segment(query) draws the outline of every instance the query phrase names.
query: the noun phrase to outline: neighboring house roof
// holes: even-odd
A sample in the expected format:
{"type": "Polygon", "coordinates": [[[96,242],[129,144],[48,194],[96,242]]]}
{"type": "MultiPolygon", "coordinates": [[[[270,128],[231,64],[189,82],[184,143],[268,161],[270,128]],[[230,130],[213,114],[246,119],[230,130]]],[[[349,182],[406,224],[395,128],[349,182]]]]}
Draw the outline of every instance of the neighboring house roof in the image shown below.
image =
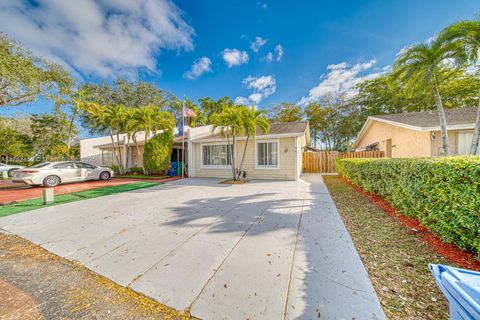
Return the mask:
{"type": "MultiPolygon", "coordinates": [[[[264,137],[262,138],[271,137],[287,137],[302,136],[306,133],[309,124],[308,121],[302,121],[298,122],[292,122],[274,123],[270,125],[269,133],[265,134],[257,127],[257,137],[264,137]]],[[[207,135],[196,138],[191,140],[195,142],[203,141],[222,140],[225,138],[218,132],[207,135]]],[[[244,139],[244,137],[239,137],[240,139],[244,139]]]]}
{"type": "MultiPolygon", "coordinates": [[[[357,145],[360,140],[373,121],[377,121],[382,122],[416,131],[439,131],[440,129],[438,112],[435,110],[430,111],[402,113],[370,116],[365,123],[357,137],[353,147],[357,147],[357,145]]],[[[475,121],[477,113],[477,108],[455,108],[453,109],[445,109],[445,113],[448,130],[473,129],[475,126],[475,121]]]]}

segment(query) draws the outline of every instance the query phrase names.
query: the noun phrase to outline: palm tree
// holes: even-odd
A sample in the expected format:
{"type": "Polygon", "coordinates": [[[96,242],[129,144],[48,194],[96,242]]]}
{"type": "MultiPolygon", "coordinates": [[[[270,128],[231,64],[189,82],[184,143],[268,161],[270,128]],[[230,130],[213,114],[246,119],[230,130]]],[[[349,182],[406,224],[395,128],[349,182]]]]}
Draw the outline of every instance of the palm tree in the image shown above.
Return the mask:
{"type": "MultiPolygon", "coordinates": [[[[478,69],[480,60],[479,51],[480,53],[480,20],[474,20],[472,21],[460,21],[451,25],[443,30],[440,34],[440,37],[445,41],[458,46],[463,50],[459,52],[463,56],[464,54],[467,58],[469,63],[478,69]]],[[[480,95],[479,95],[477,115],[476,117],[475,128],[470,151],[471,155],[476,155],[480,138],[480,95]]]]}
{"type": "Polygon", "coordinates": [[[236,156],[235,158],[236,143],[238,136],[244,132],[242,113],[241,108],[231,105],[224,107],[222,112],[217,114],[213,114],[211,118],[212,123],[213,127],[212,129],[214,133],[218,129],[220,130],[220,134],[227,139],[228,151],[226,151],[230,153],[233,180],[236,181],[237,179],[236,168],[236,156]]]}
{"type": "Polygon", "coordinates": [[[111,137],[116,136],[116,142],[117,146],[115,148],[115,143],[112,138],[113,149],[116,150],[118,162],[119,170],[121,174],[125,173],[125,168],[123,164],[123,160],[122,153],[120,147],[120,135],[125,129],[125,124],[127,117],[127,113],[126,108],[122,105],[118,105],[114,106],[106,105],[104,108],[104,120],[107,127],[109,131],[111,137]]]}
{"type": "Polygon", "coordinates": [[[241,131],[245,134],[246,138],[243,152],[242,157],[237,174],[237,179],[239,181],[242,170],[245,158],[248,143],[250,138],[256,136],[257,128],[261,130],[263,134],[267,134],[270,128],[270,124],[265,116],[266,112],[263,110],[255,110],[254,106],[251,107],[251,109],[245,106],[239,106],[240,111],[242,114],[242,127],[243,127],[241,131]]]}
{"type": "Polygon", "coordinates": [[[443,41],[439,36],[432,41],[411,46],[401,52],[394,65],[394,75],[404,82],[406,86],[412,90],[416,90],[430,88],[435,98],[438,111],[443,147],[446,156],[450,156],[447,127],[446,119],[441,96],[439,89],[439,82],[445,79],[449,75],[446,71],[449,65],[459,65],[465,60],[456,44],[443,41]]]}

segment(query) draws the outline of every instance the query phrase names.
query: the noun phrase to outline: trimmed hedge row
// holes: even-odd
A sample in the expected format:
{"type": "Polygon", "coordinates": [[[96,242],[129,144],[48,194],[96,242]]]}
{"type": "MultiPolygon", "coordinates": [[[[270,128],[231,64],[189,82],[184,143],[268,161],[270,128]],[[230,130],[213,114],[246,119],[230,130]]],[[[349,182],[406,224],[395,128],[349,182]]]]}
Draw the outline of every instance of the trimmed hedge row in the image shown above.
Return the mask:
{"type": "Polygon", "coordinates": [[[465,250],[472,251],[480,258],[480,157],[455,157],[428,159],[338,159],[336,164],[338,172],[347,179],[366,190],[383,197],[394,207],[406,215],[417,219],[426,227],[435,232],[446,242],[450,242],[465,250]]]}

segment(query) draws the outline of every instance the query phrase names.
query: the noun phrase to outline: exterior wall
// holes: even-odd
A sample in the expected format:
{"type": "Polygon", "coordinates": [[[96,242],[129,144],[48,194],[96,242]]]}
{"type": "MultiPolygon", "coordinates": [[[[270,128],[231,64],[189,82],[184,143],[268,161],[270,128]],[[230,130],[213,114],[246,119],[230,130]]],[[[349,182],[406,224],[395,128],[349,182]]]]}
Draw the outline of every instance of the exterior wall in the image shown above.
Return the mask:
{"type": "Polygon", "coordinates": [[[366,131],[361,139],[358,143],[356,149],[361,149],[378,142],[379,150],[386,152],[387,139],[391,139],[392,143],[392,157],[395,158],[420,157],[430,157],[432,153],[431,150],[432,146],[431,143],[430,132],[422,132],[409,129],[373,120],[370,126],[366,131]]]}
{"type": "MultiPolygon", "coordinates": [[[[243,168],[247,173],[247,179],[261,179],[284,180],[297,180],[300,173],[296,173],[295,159],[298,158],[298,137],[291,137],[287,138],[279,138],[279,169],[255,169],[255,151],[256,145],[255,141],[262,141],[262,139],[250,140],[247,146],[243,168]]],[[[191,176],[204,177],[227,178],[232,178],[231,167],[221,168],[210,168],[202,167],[201,148],[202,142],[192,143],[193,152],[191,161],[194,165],[194,169],[191,176]]],[[[245,144],[245,141],[238,141],[236,151],[236,160],[239,165],[245,144]]],[[[272,140],[278,140],[276,139],[265,139],[265,141],[272,140]]],[[[301,152],[300,154],[300,169],[301,167],[301,152]]]]}
{"type": "Polygon", "coordinates": [[[94,148],[94,146],[100,145],[112,142],[109,136],[104,137],[92,138],[80,140],[80,160],[94,165],[98,165],[98,166],[102,165],[102,151],[98,148],[94,148]]]}
{"type": "MultiPolygon", "coordinates": [[[[472,130],[450,130],[448,131],[449,141],[449,146],[451,155],[457,155],[458,153],[458,133],[470,133],[473,135],[474,131],[472,130]]],[[[432,132],[432,134],[435,134],[436,139],[431,141],[432,155],[432,157],[437,157],[442,155],[442,145],[441,132],[439,131],[432,132]]]]}
{"type": "Polygon", "coordinates": [[[137,149],[135,146],[130,147],[131,156],[130,160],[131,160],[129,167],[129,169],[133,167],[142,167],[143,165],[143,157],[144,147],[142,144],[140,147],[139,145],[140,155],[138,154],[137,149]]]}

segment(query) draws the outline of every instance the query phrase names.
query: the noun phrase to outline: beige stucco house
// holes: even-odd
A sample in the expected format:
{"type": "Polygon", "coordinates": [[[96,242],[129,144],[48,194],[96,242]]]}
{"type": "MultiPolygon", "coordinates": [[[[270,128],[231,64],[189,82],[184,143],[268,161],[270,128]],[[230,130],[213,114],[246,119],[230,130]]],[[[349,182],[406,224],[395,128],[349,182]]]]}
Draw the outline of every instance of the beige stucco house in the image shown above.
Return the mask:
{"type": "MultiPolygon", "coordinates": [[[[310,145],[310,136],[308,122],[273,123],[268,133],[264,133],[258,130],[257,135],[249,139],[245,155],[243,170],[246,171],[247,179],[263,179],[298,180],[302,172],[302,154],[305,147],[310,145]]],[[[182,155],[185,155],[188,177],[203,177],[230,178],[232,174],[231,167],[231,156],[227,151],[227,141],[217,131],[213,131],[212,125],[193,128],[186,128],[184,137],[175,137],[172,155],[172,161],[182,161],[182,155]]],[[[110,166],[116,163],[113,153],[111,140],[109,136],[94,138],[80,140],[80,152],[81,160],[87,162],[98,165],[110,166]]],[[[121,135],[119,149],[121,149],[124,167],[128,156],[128,168],[141,166],[143,159],[143,146],[145,142],[142,132],[137,137],[140,147],[140,155],[133,143],[127,144],[125,135],[121,135]]],[[[246,141],[246,137],[239,137],[235,154],[237,167],[240,163],[246,141]]]]}
{"type": "MultiPolygon", "coordinates": [[[[374,150],[378,150],[385,151],[385,156],[395,158],[418,157],[434,157],[441,156],[443,152],[438,113],[435,111],[428,111],[426,112],[417,112],[372,116],[368,117],[353,146],[355,151],[374,150]]],[[[477,108],[456,108],[456,109],[445,109],[450,151],[452,155],[464,155],[469,153],[474,130],[477,108]]]]}
{"type": "MultiPolygon", "coordinates": [[[[243,169],[247,172],[247,179],[260,179],[298,180],[302,172],[302,156],[304,148],[310,144],[309,122],[290,122],[288,123],[276,123],[272,124],[268,133],[264,133],[258,130],[257,135],[248,141],[243,169]]],[[[228,178],[232,176],[230,157],[227,153],[227,141],[218,133],[212,133],[211,129],[195,128],[191,130],[188,145],[189,177],[211,177],[228,178]],[[206,130],[204,135],[198,134],[198,130],[206,130]]],[[[246,137],[239,137],[235,153],[236,163],[240,163],[246,141],[246,137]]]]}

